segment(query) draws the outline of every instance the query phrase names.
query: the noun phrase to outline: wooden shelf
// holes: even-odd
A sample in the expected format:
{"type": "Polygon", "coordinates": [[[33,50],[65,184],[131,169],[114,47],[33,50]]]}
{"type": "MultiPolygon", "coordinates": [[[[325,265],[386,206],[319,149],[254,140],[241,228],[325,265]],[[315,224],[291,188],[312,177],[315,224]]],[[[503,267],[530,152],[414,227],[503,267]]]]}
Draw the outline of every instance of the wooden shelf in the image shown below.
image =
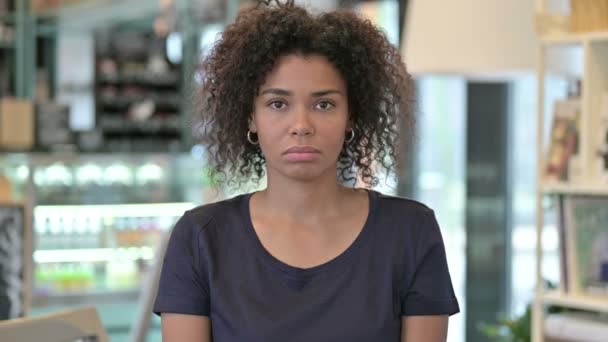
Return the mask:
{"type": "Polygon", "coordinates": [[[25,204],[24,202],[11,200],[4,199],[0,198],[0,205],[5,206],[24,206],[25,204]]]}
{"type": "Polygon", "coordinates": [[[557,45],[565,45],[578,44],[582,44],[584,40],[582,34],[576,34],[568,33],[566,34],[552,34],[541,37],[540,40],[541,44],[546,46],[557,45]]]}
{"type": "Polygon", "coordinates": [[[543,294],[542,299],[545,304],[551,304],[570,308],[608,313],[608,297],[595,297],[589,296],[568,294],[558,291],[550,291],[543,294]]]}
{"type": "Polygon", "coordinates": [[[604,42],[608,43],[608,31],[599,31],[595,32],[575,33],[553,34],[547,35],[540,38],[541,44],[546,46],[557,45],[563,45],[582,44],[586,42],[604,42]]]}
{"type": "Polygon", "coordinates": [[[542,192],[546,194],[562,194],[579,195],[583,195],[608,196],[608,184],[588,185],[590,184],[578,184],[556,183],[546,183],[542,185],[542,192]]]}
{"type": "MultiPolygon", "coordinates": [[[[608,181],[604,180],[599,166],[601,161],[596,151],[600,149],[600,139],[605,134],[601,119],[604,94],[608,88],[608,28],[599,31],[583,32],[566,32],[570,20],[568,11],[558,11],[556,7],[543,0],[535,0],[538,32],[548,32],[538,36],[538,47],[540,51],[536,68],[537,74],[537,143],[536,147],[547,155],[537,155],[537,171],[543,176],[546,172],[546,161],[550,158],[558,158],[542,145],[554,139],[553,133],[556,113],[555,102],[564,100],[571,94],[581,90],[580,105],[577,109],[578,164],[566,165],[572,171],[569,175],[577,175],[570,181],[550,180],[541,176],[536,187],[536,217],[537,241],[543,232],[544,227],[554,222],[558,222],[559,249],[566,247],[570,255],[566,258],[560,258],[558,265],[549,268],[562,274],[567,268],[568,276],[578,280],[579,272],[571,257],[577,255],[578,245],[574,244],[573,232],[570,211],[575,204],[564,202],[547,211],[544,201],[546,195],[562,195],[566,198],[576,196],[595,196],[608,198],[608,181]],[[551,212],[552,219],[545,221],[545,214],[551,212]],[[553,126],[548,131],[543,128],[549,125],[553,126]],[[544,76],[555,74],[556,78],[544,76]],[[561,92],[556,92],[561,87],[561,92]]],[[[531,342],[545,342],[549,339],[543,335],[543,322],[547,313],[544,306],[553,305],[568,308],[608,314],[608,295],[598,295],[585,292],[543,291],[535,293],[535,304],[533,308],[531,342]]],[[[536,268],[537,286],[544,286],[542,268],[546,261],[546,251],[536,250],[536,268]]]]}

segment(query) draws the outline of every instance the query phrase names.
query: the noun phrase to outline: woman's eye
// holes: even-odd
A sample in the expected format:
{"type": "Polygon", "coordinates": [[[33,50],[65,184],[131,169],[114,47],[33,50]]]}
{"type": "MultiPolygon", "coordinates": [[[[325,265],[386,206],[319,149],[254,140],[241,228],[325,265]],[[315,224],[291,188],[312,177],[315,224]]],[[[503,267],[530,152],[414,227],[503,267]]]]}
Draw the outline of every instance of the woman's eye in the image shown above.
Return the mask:
{"type": "Polygon", "coordinates": [[[284,108],[287,105],[282,101],[277,100],[270,102],[269,105],[271,108],[279,110],[284,108]]]}
{"type": "Polygon", "coordinates": [[[322,110],[329,110],[333,108],[334,106],[334,104],[328,101],[319,101],[321,102],[317,103],[316,108],[322,110]]]}

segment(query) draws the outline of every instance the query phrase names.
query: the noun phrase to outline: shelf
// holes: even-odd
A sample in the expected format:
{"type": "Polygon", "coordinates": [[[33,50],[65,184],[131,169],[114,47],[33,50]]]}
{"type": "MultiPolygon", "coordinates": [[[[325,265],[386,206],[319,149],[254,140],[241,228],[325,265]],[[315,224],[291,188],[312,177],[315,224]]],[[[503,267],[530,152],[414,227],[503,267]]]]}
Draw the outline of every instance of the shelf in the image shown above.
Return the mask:
{"type": "Polygon", "coordinates": [[[179,108],[181,105],[181,96],[173,94],[171,95],[155,95],[151,96],[147,95],[137,96],[107,96],[99,98],[99,104],[105,107],[110,107],[114,108],[119,107],[125,107],[133,104],[139,102],[146,100],[152,100],[156,107],[164,107],[179,108]]]}
{"type": "Polygon", "coordinates": [[[154,258],[154,251],[152,247],[143,246],[145,247],[130,247],[108,248],[74,249],[39,250],[34,251],[33,258],[36,263],[52,263],[75,262],[104,262],[126,260],[134,261],[137,260],[150,260],[154,258]]]}
{"type": "Polygon", "coordinates": [[[158,74],[148,73],[137,73],[139,74],[109,75],[101,75],[98,79],[98,83],[113,84],[135,84],[156,87],[180,87],[179,78],[177,73],[158,74]]]}
{"type": "Polygon", "coordinates": [[[0,13],[0,23],[15,23],[16,19],[16,14],[9,12],[8,14],[4,13],[0,13]]]}
{"type": "Polygon", "coordinates": [[[25,204],[25,203],[21,201],[17,201],[4,199],[0,199],[0,205],[5,206],[24,206],[25,204]]]}
{"type": "Polygon", "coordinates": [[[577,34],[567,33],[565,34],[554,34],[546,35],[540,38],[541,43],[546,46],[557,45],[565,45],[578,44],[582,44],[584,39],[582,34],[577,34]]]}
{"type": "Polygon", "coordinates": [[[0,50],[5,49],[14,49],[15,47],[13,42],[8,42],[0,41],[0,50]]]}
{"type": "Polygon", "coordinates": [[[137,158],[140,159],[146,157],[151,159],[156,158],[164,158],[168,156],[172,158],[183,157],[190,157],[189,151],[178,154],[162,152],[148,152],[144,153],[126,152],[118,152],[114,151],[108,152],[66,151],[58,152],[60,151],[42,152],[37,150],[33,151],[8,151],[0,150],[2,157],[14,158],[18,160],[23,160],[23,164],[30,162],[37,166],[49,166],[45,164],[50,164],[58,161],[66,163],[92,161],[88,159],[95,159],[100,163],[108,161],[119,161],[122,159],[129,160],[137,158]]]}
{"type": "Polygon", "coordinates": [[[195,206],[191,203],[181,202],[175,203],[162,203],[140,204],[95,205],[54,205],[36,206],[34,210],[34,216],[41,216],[45,217],[54,216],[60,217],[65,216],[84,215],[82,216],[90,215],[102,217],[148,217],[171,216],[182,216],[185,211],[193,208],[195,206]]]}
{"type": "Polygon", "coordinates": [[[542,187],[543,193],[548,194],[558,194],[581,195],[599,195],[603,196],[604,195],[608,196],[608,184],[590,185],[584,185],[561,183],[545,183],[542,187]]]}
{"type": "Polygon", "coordinates": [[[104,133],[113,134],[139,134],[143,133],[150,134],[180,134],[181,130],[179,116],[175,115],[176,117],[170,119],[152,118],[145,121],[132,121],[119,117],[114,118],[108,117],[102,117],[99,121],[99,126],[104,133]]]}
{"type": "Polygon", "coordinates": [[[138,287],[131,289],[120,289],[112,290],[108,289],[98,290],[87,290],[42,294],[35,294],[32,298],[32,306],[36,307],[53,305],[57,305],[80,304],[78,305],[114,302],[121,302],[134,301],[138,299],[141,291],[138,287]]]}
{"type": "Polygon", "coordinates": [[[546,292],[542,297],[544,304],[549,304],[567,307],[570,308],[608,313],[608,297],[594,297],[588,296],[567,294],[557,291],[552,291],[550,292],[546,292]]]}
{"type": "Polygon", "coordinates": [[[541,44],[546,46],[557,45],[563,45],[582,44],[586,42],[604,42],[608,43],[608,31],[599,31],[597,32],[573,33],[556,34],[552,34],[544,36],[540,38],[541,44]]]}

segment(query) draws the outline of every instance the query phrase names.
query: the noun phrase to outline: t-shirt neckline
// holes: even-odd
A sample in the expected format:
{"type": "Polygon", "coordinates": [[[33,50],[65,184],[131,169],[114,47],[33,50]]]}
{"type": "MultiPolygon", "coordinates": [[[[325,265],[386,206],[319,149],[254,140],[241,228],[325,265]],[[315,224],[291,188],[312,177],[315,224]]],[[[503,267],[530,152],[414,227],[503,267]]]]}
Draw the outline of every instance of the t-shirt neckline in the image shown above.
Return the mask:
{"type": "Polygon", "coordinates": [[[377,192],[369,189],[365,189],[368,195],[368,214],[363,227],[353,242],[339,255],[319,265],[308,268],[301,268],[290,265],[277,258],[266,249],[261,242],[256,232],[252,222],[250,207],[250,200],[254,192],[243,195],[241,208],[245,221],[246,225],[245,229],[251,241],[253,242],[255,251],[268,264],[275,269],[294,277],[301,278],[308,278],[347,263],[354,256],[369,237],[372,224],[376,216],[377,196],[377,192]]]}

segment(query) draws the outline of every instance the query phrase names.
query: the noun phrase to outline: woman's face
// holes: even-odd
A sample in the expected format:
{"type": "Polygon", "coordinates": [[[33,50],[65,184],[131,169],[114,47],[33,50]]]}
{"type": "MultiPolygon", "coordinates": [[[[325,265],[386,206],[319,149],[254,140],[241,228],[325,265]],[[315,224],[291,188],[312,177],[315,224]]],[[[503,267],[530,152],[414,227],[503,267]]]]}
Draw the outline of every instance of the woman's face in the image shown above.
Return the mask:
{"type": "Polygon", "coordinates": [[[336,176],[337,160],[343,146],[346,132],[350,127],[346,84],[336,68],[324,56],[291,54],[279,58],[274,68],[266,77],[260,88],[254,103],[254,111],[249,127],[251,131],[257,134],[262,151],[265,157],[269,174],[278,173],[286,177],[303,181],[311,181],[323,176],[336,176]]]}

